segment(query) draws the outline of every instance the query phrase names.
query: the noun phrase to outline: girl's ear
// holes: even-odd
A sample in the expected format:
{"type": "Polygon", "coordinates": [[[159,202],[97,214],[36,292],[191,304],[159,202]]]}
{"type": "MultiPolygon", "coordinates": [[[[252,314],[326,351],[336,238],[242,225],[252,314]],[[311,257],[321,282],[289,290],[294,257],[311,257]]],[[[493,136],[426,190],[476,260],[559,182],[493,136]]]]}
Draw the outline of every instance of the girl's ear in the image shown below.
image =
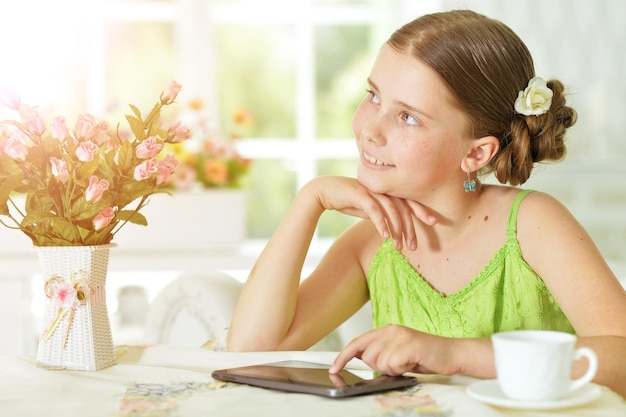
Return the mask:
{"type": "Polygon", "coordinates": [[[473,139],[469,151],[461,162],[461,167],[464,172],[474,172],[478,171],[487,165],[499,150],[500,144],[498,139],[493,136],[486,136],[478,139],[473,139]]]}

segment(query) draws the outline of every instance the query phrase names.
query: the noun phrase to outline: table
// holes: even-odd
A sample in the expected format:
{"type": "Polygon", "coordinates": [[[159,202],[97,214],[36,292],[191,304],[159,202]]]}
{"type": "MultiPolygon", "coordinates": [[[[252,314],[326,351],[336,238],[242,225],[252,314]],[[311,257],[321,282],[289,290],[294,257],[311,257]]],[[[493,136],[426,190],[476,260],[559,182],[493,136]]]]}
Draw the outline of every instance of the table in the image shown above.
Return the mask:
{"type": "MultiPolygon", "coordinates": [[[[243,353],[221,352],[204,349],[158,345],[154,346],[117,346],[118,364],[97,372],[63,371],[50,371],[36,367],[31,356],[0,356],[0,416],[88,417],[93,416],[120,417],[229,417],[264,416],[307,417],[360,416],[383,417],[399,416],[410,417],[432,417],[565,416],[622,417],[626,415],[626,400],[604,387],[600,398],[584,406],[554,411],[527,411],[499,408],[484,404],[467,396],[466,387],[477,380],[468,377],[420,376],[421,384],[407,391],[375,394],[345,399],[329,399],[311,395],[286,393],[241,385],[221,383],[212,379],[209,374],[214,369],[293,359],[328,364],[334,359],[336,352],[275,352],[243,353]]],[[[361,361],[353,360],[347,366],[354,369],[367,369],[361,361]]]]}

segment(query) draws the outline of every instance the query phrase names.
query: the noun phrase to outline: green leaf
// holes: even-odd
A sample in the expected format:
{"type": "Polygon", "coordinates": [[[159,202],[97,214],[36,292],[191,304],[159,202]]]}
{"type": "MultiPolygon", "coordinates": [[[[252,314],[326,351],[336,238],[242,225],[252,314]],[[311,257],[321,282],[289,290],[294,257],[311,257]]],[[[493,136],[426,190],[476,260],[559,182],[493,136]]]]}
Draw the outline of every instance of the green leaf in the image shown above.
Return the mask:
{"type": "Polygon", "coordinates": [[[133,116],[127,115],[126,119],[133,134],[139,141],[143,141],[146,137],[145,129],[144,125],[141,120],[133,116]]]}
{"type": "Polygon", "coordinates": [[[109,205],[106,200],[101,200],[96,203],[86,201],[84,197],[81,197],[74,202],[71,208],[71,217],[77,221],[86,220],[90,220],[94,218],[97,214],[109,205]]]}
{"type": "MultiPolygon", "coordinates": [[[[42,216],[42,213],[47,213],[56,212],[55,200],[50,195],[44,191],[27,195],[25,206],[25,210],[27,214],[37,214],[40,216],[42,216]]],[[[46,217],[40,217],[39,218],[43,219],[46,217]]]]}
{"type": "Polygon", "coordinates": [[[122,221],[127,221],[134,224],[140,225],[147,226],[147,220],[144,215],[137,211],[131,210],[122,210],[117,213],[116,218],[122,221]]]}
{"type": "Polygon", "coordinates": [[[66,220],[61,218],[57,218],[50,219],[52,227],[52,233],[58,237],[67,241],[72,242],[80,242],[80,235],[77,229],[73,224],[66,220]]]}
{"type": "Polygon", "coordinates": [[[134,114],[135,114],[136,118],[143,124],[143,122],[141,112],[138,107],[132,104],[129,104],[129,106],[134,114]]]}
{"type": "Polygon", "coordinates": [[[132,144],[128,141],[124,141],[120,147],[118,155],[118,164],[122,172],[125,172],[131,168],[134,158],[134,150],[132,144]]]}
{"type": "Polygon", "coordinates": [[[72,172],[72,176],[75,181],[79,184],[87,184],[90,176],[94,174],[97,170],[100,163],[100,159],[97,155],[92,161],[85,162],[79,165],[77,170],[72,172]]]}
{"type": "Polygon", "coordinates": [[[156,122],[160,117],[160,112],[162,105],[158,101],[154,106],[145,120],[145,124],[146,126],[150,126],[156,122]]]}
{"type": "MultiPolygon", "coordinates": [[[[11,178],[7,178],[3,179],[0,183],[0,204],[4,203],[6,205],[8,198],[11,193],[20,183],[20,178],[13,177],[11,178]]],[[[2,213],[0,214],[9,214],[7,213],[2,213]]]]}

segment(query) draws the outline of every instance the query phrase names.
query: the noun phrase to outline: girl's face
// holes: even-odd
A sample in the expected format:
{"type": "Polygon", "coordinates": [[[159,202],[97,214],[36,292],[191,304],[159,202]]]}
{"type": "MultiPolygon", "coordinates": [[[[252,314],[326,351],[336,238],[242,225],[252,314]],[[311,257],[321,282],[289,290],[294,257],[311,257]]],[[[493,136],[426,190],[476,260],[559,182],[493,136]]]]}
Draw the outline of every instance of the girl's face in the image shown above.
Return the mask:
{"type": "Polygon", "coordinates": [[[372,69],[368,82],[369,86],[368,94],[354,114],[353,127],[360,155],[358,170],[359,181],[372,191],[406,199],[428,199],[428,194],[447,187],[456,187],[461,190],[465,174],[461,167],[462,158],[468,153],[471,142],[466,134],[468,130],[466,118],[453,104],[455,100],[436,73],[420,61],[406,54],[401,54],[385,43],[381,49],[372,69]]]}

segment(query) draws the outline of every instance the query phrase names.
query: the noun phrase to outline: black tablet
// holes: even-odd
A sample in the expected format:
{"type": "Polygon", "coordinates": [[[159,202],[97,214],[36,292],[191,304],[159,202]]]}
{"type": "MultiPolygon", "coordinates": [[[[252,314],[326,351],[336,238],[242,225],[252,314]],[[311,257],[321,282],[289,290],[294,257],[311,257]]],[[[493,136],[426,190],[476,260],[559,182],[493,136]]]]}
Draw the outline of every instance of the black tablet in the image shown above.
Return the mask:
{"type": "Polygon", "coordinates": [[[406,376],[375,375],[373,371],[353,371],[343,370],[338,374],[328,374],[329,366],[315,363],[298,361],[284,361],[279,362],[212,371],[212,377],[217,380],[239,383],[260,387],[284,391],[311,394],[334,398],[340,398],[414,386],[418,383],[417,378],[406,376]]]}

